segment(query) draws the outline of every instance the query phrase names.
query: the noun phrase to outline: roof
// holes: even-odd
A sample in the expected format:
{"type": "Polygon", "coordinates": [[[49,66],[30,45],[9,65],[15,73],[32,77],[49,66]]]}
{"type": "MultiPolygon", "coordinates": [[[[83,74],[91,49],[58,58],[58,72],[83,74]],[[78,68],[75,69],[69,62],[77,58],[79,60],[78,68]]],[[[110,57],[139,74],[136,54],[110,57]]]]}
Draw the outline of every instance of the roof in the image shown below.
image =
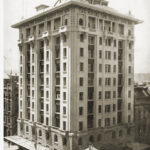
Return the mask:
{"type": "MultiPolygon", "coordinates": [[[[22,137],[18,136],[8,136],[3,138],[5,139],[3,140],[8,141],[14,144],[29,150],[34,150],[35,148],[35,142],[34,141],[30,141],[22,137]]],[[[37,144],[37,150],[49,150],[49,148],[47,147],[42,146],[41,144],[37,144]]]]}
{"type": "Polygon", "coordinates": [[[96,11],[102,12],[115,16],[135,22],[135,24],[142,23],[142,21],[133,17],[134,16],[127,14],[129,15],[127,15],[120,13],[114,9],[111,8],[107,6],[95,5],[91,4],[86,1],[80,0],[68,0],[64,2],[63,2],[57,6],[52,8],[49,8],[39,14],[33,16],[23,20],[11,26],[14,28],[18,28],[24,24],[32,20],[34,20],[42,16],[46,15],[55,11],[62,8],[66,7],[70,5],[74,5],[86,8],[95,10],[96,11]]]}

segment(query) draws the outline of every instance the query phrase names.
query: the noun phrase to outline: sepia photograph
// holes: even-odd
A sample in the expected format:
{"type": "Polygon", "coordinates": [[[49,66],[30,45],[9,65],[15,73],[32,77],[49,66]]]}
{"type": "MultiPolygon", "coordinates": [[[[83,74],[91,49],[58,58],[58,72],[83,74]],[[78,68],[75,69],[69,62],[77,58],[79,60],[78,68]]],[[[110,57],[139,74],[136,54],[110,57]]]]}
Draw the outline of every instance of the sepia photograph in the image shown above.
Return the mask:
{"type": "Polygon", "coordinates": [[[5,150],[150,150],[150,0],[31,0],[3,0],[2,7],[2,55],[1,64],[3,64],[2,75],[2,107],[3,107],[1,115],[2,121],[2,128],[0,149],[5,150]]]}

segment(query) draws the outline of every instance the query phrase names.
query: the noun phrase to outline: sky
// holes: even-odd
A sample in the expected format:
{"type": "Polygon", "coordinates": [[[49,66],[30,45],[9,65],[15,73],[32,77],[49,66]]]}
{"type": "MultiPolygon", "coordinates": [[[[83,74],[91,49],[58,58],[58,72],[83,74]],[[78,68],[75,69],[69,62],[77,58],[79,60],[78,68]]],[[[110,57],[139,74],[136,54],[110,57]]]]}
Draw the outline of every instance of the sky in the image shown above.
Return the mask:
{"type": "MultiPolygon", "coordinates": [[[[54,4],[56,0],[25,0],[4,0],[3,3],[3,40],[4,40],[3,44],[4,54],[3,52],[4,58],[4,71],[7,72],[13,70],[11,71],[18,72],[19,70],[19,50],[17,45],[17,41],[19,37],[18,32],[18,30],[16,29],[11,28],[11,25],[21,20],[22,17],[26,18],[35,13],[35,7],[40,4],[45,4],[52,5],[54,4]]],[[[111,7],[125,14],[131,11],[132,15],[144,21],[142,24],[136,25],[135,30],[135,63],[135,73],[150,73],[150,0],[108,0],[109,2],[109,7],[111,7]]]]}

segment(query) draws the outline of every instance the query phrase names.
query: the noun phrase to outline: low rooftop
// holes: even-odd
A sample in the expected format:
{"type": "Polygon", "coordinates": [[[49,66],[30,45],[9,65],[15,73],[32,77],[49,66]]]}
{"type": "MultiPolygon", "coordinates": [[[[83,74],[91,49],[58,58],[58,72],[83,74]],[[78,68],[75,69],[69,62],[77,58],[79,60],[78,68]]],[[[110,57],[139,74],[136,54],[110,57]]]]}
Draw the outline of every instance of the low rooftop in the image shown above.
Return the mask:
{"type": "Polygon", "coordinates": [[[87,0],[89,1],[83,0],[64,0],[66,1],[62,1],[62,2],[57,4],[56,6],[50,7],[46,6],[48,7],[42,12],[33,16],[23,20],[11,26],[14,28],[18,28],[24,24],[32,20],[34,20],[42,16],[48,15],[48,14],[63,8],[70,5],[74,5],[79,6],[84,8],[93,9],[93,10],[109,14],[122,18],[135,22],[135,24],[142,23],[142,21],[133,17],[131,14],[124,14],[120,13],[114,9],[113,9],[109,7],[104,3],[107,3],[107,1],[101,0],[87,0]],[[96,1],[100,2],[104,2],[101,4],[102,3],[97,4],[96,1]],[[91,3],[87,2],[90,1],[91,1],[91,3]],[[92,3],[95,2],[96,4],[92,3]]]}

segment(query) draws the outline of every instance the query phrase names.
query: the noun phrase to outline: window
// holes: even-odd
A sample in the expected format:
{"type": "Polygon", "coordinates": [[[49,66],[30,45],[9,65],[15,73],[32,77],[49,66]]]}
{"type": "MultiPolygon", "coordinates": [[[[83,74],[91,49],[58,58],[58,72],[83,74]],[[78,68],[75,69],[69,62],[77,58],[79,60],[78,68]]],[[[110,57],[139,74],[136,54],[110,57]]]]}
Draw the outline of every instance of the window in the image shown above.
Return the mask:
{"type": "Polygon", "coordinates": [[[131,83],[131,78],[129,78],[128,80],[128,84],[130,87],[131,83]]]}
{"type": "Polygon", "coordinates": [[[22,56],[20,56],[20,64],[22,64],[22,56]]]}
{"type": "Polygon", "coordinates": [[[49,73],[49,65],[47,63],[46,68],[46,72],[49,73]]]}
{"type": "Polygon", "coordinates": [[[128,103],[128,110],[131,110],[131,103],[128,103]]]}
{"type": "Polygon", "coordinates": [[[98,126],[101,127],[101,119],[99,119],[98,122],[98,126]]]}
{"type": "Polygon", "coordinates": [[[102,45],[102,37],[99,37],[99,45],[102,45]]]}
{"type": "Polygon", "coordinates": [[[113,125],[117,124],[116,123],[116,119],[117,118],[113,117],[113,125]]]}
{"type": "Polygon", "coordinates": [[[127,130],[127,135],[130,135],[131,133],[131,129],[129,127],[127,130]]]}
{"type": "Polygon", "coordinates": [[[83,107],[79,107],[79,114],[80,116],[83,115],[83,107]]]}
{"type": "Polygon", "coordinates": [[[105,84],[106,86],[110,86],[111,84],[111,78],[105,78],[105,84]]]}
{"type": "Polygon", "coordinates": [[[114,52],[114,60],[116,60],[116,52],[114,52]]]}
{"type": "Polygon", "coordinates": [[[123,24],[119,24],[119,34],[122,34],[123,36],[124,32],[124,25],[123,24]]]}
{"type": "Polygon", "coordinates": [[[111,60],[111,52],[109,51],[105,51],[105,59],[110,60],[111,60]]]}
{"type": "Polygon", "coordinates": [[[65,19],[65,20],[64,24],[67,25],[68,25],[68,19],[65,19]]]}
{"type": "Polygon", "coordinates": [[[32,122],[34,122],[34,115],[32,113],[32,122]]]}
{"type": "Polygon", "coordinates": [[[83,57],[84,55],[84,49],[82,48],[80,48],[80,57],[83,57]]]}
{"type": "Polygon", "coordinates": [[[102,93],[103,92],[99,91],[99,99],[102,99],[102,93]]]}
{"type": "Polygon", "coordinates": [[[67,37],[64,33],[63,35],[63,42],[66,42],[67,41],[67,37]]]}
{"type": "Polygon", "coordinates": [[[32,102],[32,109],[34,109],[34,102],[32,102]]]}
{"type": "Polygon", "coordinates": [[[67,122],[63,121],[63,130],[66,130],[66,123],[67,122]]]}
{"type": "Polygon", "coordinates": [[[82,138],[79,138],[78,141],[78,145],[80,145],[81,147],[82,143],[82,138]]]}
{"type": "Polygon", "coordinates": [[[67,49],[65,47],[63,50],[63,57],[66,57],[67,55],[67,49]]]}
{"type": "Polygon", "coordinates": [[[42,132],[43,131],[39,130],[39,136],[42,136],[42,132]]]}
{"type": "Polygon", "coordinates": [[[58,142],[58,138],[56,134],[54,136],[54,142],[58,142]]]}
{"type": "Polygon", "coordinates": [[[46,85],[49,85],[49,78],[46,78],[46,85]]]}
{"type": "Polygon", "coordinates": [[[98,110],[99,114],[100,113],[102,112],[101,107],[101,105],[99,105],[98,110]]]}
{"type": "Polygon", "coordinates": [[[105,112],[107,113],[111,112],[111,106],[110,105],[106,105],[105,108],[105,112]]]}
{"type": "Polygon", "coordinates": [[[63,107],[63,113],[65,116],[66,112],[66,107],[63,107]]]}
{"type": "Polygon", "coordinates": [[[83,78],[80,78],[79,81],[79,85],[82,86],[83,86],[83,78]]]}
{"type": "Polygon", "coordinates": [[[34,78],[32,78],[32,86],[34,86],[34,78]]]}
{"type": "Polygon", "coordinates": [[[32,90],[32,97],[34,97],[34,90],[32,90]]]}
{"type": "Polygon", "coordinates": [[[81,17],[79,20],[79,25],[82,26],[83,26],[83,19],[81,17]]]}
{"type": "Polygon", "coordinates": [[[66,92],[63,92],[63,100],[66,100],[66,92]]]}
{"type": "Polygon", "coordinates": [[[99,78],[99,86],[103,85],[102,84],[102,78],[99,78]]]}
{"type": "Polygon", "coordinates": [[[84,71],[84,64],[82,63],[80,63],[80,71],[84,71]]]}
{"type": "Polygon", "coordinates": [[[93,143],[94,141],[94,137],[91,135],[89,138],[89,142],[93,143]]]}
{"type": "Polygon", "coordinates": [[[49,60],[49,51],[46,51],[46,60],[49,60]]]}
{"type": "Polygon", "coordinates": [[[116,78],[113,78],[113,86],[116,86],[116,78]]]}
{"type": "Polygon", "coordinates": [[[116,132],[114,130],[112,133],[112,137],[113,139],[116,138],[116,132]]]}
{"type": "Polygon", "coordinates": [[[113,112],[117,111],[116,110],[116,106],[117,105],[113,104],[113,112]]]}
{"type": "Polygon", "coordinates": [[[99,72],[102,72],[102,64],[99,64],[99,72]]]}
{"type": "Polygon", "coordinates": [[[26,126],[26,132],[29,132],[29,128],[30,127],[26,126]]]}
{"type": "Polygon", "coordinates": [[[116,73],[116,65],[114,65],[113,68],[113,72],[116,73]]]}
{"type": "Polygon", "coordinates": [[[128,91],[128,98],[131,98],[131,91],[128,91]]]}
{"type": "Polygon", "coordinates": [[[131,66],[129,66],[128,69],[128,73],[131,74],[131,66]]]}
{"type": "Polygon", "coordinates": [[[102,56],[102,50],[99,50],[99,57],[101,60],[102,56]]]}
{"type": "Polygon", "coordinates": [[[63,137],[63,145],[67,145],[67,141],[66,137],[63,137]]]}
{"type": "Polygon", "coordinates": [[[132,61],[132,56],[133,55],[129,54],[129,61],[132,61]]]}
{"type": "Polygon", "coordinates": [[[46,104],[46,111],[49,111],[49,106],[50,105],[46,104]]]}
{"type": "Polygon", "coordinates": [[[34,74],[34,66],[32,66],[32,74],[34,74]]]}
{"type": "Polygon", "coordinates": [[[49,123],[49,119],[50,118],[46,117],[46,125],[50,124],[49,123]]]}
{"type": "Polygon", "coordinates": [[[66,72],[66,63],[63,63],[63,71],[66,72]]]}
{"type": "Polygon", "coordinates": [[[132,116],[128,115],[128,123],[132,122],[131,121],[131,117],[132,116]]]}
{"type": "Polygon", "coordinates": [[[84,42],[84,35],[82,34],[80,34],[80,42],[84,42]]]}
{"type": "Polygon", "coordinates": [[[106,73],[110,73],[111,71],[111,65],[107,64],[105,64],[105,71],[106,73]]]}
{"type": "Polygon", "coordinates": [[[105,99],[110,99],[111,97],[111,92],[109,91],[105,91],[105,99]]]}
{"type": "Polygon", "coordinates": [[[97,137],[97,141],[101,141],[101,134],[98,134],[97,137]]]}
{"type": "Polygon", "coordinates": [[[64,77],[63,80],[63,86],[66,86],[66,77],[64,77]]]}
{"type": "Polygon", "coordinates": [[[34,54],[32,54],[32,62],[34,62],[34,54]]]}
{"type": "Polygon", "coordinates": [[[49,98],[49,91],[46,91],[46,98],[49,98]]]}
{"type": "Polygon", "coordinates": [[[83,129],[83,122],[81,120],[79,123],[79,131],[82,131],[83,129]]]}
{"type": "Polygon", "coordinates": [[[114,40],[114,47],[116,47],[116,40],[114,40]]]}
{"type": "Polygon", "coordinates": [[[80,92],[79,95],[79,100],[83,100],[83,92],[80,92]]]}

